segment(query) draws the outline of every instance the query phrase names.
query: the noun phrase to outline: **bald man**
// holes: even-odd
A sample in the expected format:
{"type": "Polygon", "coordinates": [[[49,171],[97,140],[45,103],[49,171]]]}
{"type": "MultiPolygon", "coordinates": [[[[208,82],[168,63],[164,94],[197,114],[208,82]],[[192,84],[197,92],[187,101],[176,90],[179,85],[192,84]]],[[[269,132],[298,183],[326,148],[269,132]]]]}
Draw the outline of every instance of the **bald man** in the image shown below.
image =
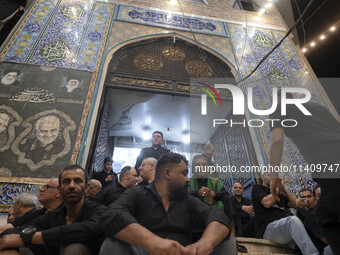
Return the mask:
{"type": "Polygon", "coordinates": [[[101,182],[95,179],[91,179],[86,185],[85,190],[85,196],[87,200],[93,200],[93,199],[101,190],[102,186],[101,182]]]}

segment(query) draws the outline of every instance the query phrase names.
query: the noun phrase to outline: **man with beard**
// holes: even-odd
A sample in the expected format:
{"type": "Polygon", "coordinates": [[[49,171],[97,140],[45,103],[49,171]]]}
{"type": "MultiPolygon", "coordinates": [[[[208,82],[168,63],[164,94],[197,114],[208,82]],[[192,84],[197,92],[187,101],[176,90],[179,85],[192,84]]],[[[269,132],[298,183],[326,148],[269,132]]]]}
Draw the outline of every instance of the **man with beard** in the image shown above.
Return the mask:
{"type": "Polygon", "coordinates": [[[21,72],[17,69],[8,69],[4,72],[4,76],[1,79],[0,83],[5,86],[17,86],[19,85],[19,81],[17,80],[18,74],[19,76],[21,72]]]}
{"type": "Polygon", "coordinates": [[[60,122],[59,118],[53,115],[49,115],[39,118],[35,125],[36,133],[36,138],[26,139],[28,138],[23,139],[20,144],[19,147],[21,151],[26,151],[25,158],[30,159],[36,164],[42,160],[50,160],[52,155],[60,153],[64,148],[64,144],[63,139],[59,138],[60,130],[60,122]]]}
{"type": "Polygon", "coordinates": [[[216,208],[207,205],[196,198],[188,195],[187,189],[189,180],[188,175],[188,164],[186,159],[181,155],[169,152],[161,156],[157,164],[154,182],[147,186],[139,186],[129,189],[114,203],[108,209],[101,218],[101,224],[108,238],[104,241],[99,255],[112,254],[112,250],[121,255],[128,254],[174,255],[185,254],[236,254],[236,246],[234,241],[230,236],[230,226],[229,221],[225,214],[216,208]],[[192,243],[191,237],[193,228],[206,228],[199,242],[192,243]]]}
{"type": "MultiPolygon", "coordinates": [[[[234,238],[236,234],[236,223],[235,216],[236,207],[235,209],[231,198],[226,191],[222,182],[217,178],[212,178],[208,172],[209,168],[208,160],[205,156],[201,155],[196,155],[192,161],[192,171],[193,175],[190,180],[189,185],[189,191],[190,195],[197,197],[203,202],[209,205],[217,208],[224,212],[227,215],[231,222],[231,234],[234,238]]],[[[241,228],[239,225],[238,227],[239,231],[241,228]]]]}
{"type": "Polygon", "coordinates": [[[64,201],[62,206],[30,222],[29,226],[22,230],[20,234],[10,234],[5,236],[0,239],[0,250],[4,250],[1,254],[6,254],[8,248],[17,248],[27,246],[30,250],[34,250],[34,254],[78,254],[86,255],[97,254],[102,240],[102,232],[99,223],[99,219],[106,207],[90,201],[86,201],[84,197],[85,185],[87,183],[88,177],[84,169],[78,165],[71,165],[62,170],[59,176],[59,184],[58,188],[64,201]],[[40,245],[39,250],[36,245],[40,245]]]}

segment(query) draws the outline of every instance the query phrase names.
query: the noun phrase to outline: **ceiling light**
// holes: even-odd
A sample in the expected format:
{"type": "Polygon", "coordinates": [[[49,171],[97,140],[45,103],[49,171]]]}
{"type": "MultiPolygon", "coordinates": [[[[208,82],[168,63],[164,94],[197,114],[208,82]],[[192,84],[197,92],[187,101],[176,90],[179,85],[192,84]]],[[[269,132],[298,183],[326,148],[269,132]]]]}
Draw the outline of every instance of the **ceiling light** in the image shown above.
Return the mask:
{"type": "Polygon", "coordinates": [[[259,12],[258,11],[258,15],[260,15],[260,16],[264,14],[265,13],[265,9],[261,8],[259,12]]]}
{"type": "Polygon", "coordinates": [[[311,45],[313,47],[317,44],[314,42],[312,42],[311,45]]]}
{"type": "Polygon", "coordinates": [[[303,48],[302,51],[305,52],[308,50],[305,48],[303,48]]]}
{"type": "Polygon", "coordinates": [[[330,29],[330,31],[335,31],[336,29],[333,25],[330,29]]]}
{"type": "Polygon", "coordinates": [[[269,8],[272,7],[272,3],[266,3],[265,6],[265,8],[269,8]]]}
{"type": "Polygon", "coordinates": [[[177,5],[177,0],[170,0],[169,3],[169,4],[173,6],[176,5],[177,5]]]}
{"type": "Polygon", "coordinates": [[[323,35],[319,38],[322,40],[326,39],[325,38],[325,36],[323,35]]]}

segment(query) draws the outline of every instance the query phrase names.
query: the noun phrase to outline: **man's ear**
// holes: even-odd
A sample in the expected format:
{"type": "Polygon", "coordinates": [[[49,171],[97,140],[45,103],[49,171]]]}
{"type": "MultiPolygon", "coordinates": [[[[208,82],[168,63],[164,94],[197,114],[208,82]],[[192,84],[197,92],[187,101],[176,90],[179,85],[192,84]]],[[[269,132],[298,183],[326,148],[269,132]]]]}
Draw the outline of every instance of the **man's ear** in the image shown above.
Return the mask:
{"type": "Polygon", "coordinates": [[[170,179],[171,173],[171,169],[168,167],[167,166],[164,170],[165,176],[167,179],[170,179]]]}

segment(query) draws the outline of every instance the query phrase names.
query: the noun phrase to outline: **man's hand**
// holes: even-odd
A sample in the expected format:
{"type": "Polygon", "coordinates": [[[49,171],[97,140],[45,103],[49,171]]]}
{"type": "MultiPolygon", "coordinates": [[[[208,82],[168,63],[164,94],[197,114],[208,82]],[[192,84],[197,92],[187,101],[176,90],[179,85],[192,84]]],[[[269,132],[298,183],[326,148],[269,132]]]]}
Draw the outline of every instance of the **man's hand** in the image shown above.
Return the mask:
{"type": "Polygon", "coordinates": [[[297,208],[303,209],[301,208],[306,208],[308,212],[307,205],[307,204],[305,200],[306,199],[301,198],[297,198],[296,200],[296,204],[297,208]]]}
{"type": "Polygon", "coordinates": [[[281,179],[279,178],[274,178],[272,177],[270,181],[270,189],[271,193],[273,196],[275,200],[279,202],[280,200],[279,196],[277,195],[281,194],[283,189],[281,179]]]}
{"type": "Polygon", "coordinates": [[[151,255],[181,255],[184,248],[181,244],[176,241],[170,240],[169,239],[157,238],[158,239],[154,241],[152,245],[148,250],[150,254],[151,255]]]}
{"type": "Polygon", "coordinates": [[[112,181],[114,179],[114,175],[108,175],[106,179],[104,180],[107,181],[112,181]]]}
{"type": "Polygon", "coordinates": [[[213,247],[208,243],[204,243],[199,241],[195,243],[187,246],[183,249],[182,255],[207,255],[211,253],[213,249],[213,247]]]}
{"type": "Polygon", "coordinates": [[[210,196],[211,191],[206,187],[202,186],[198,191],[198,196],[200,196],[205,197],[210,196]]]}
{"type": "Polygon", "coordinates": [[[242,206],[242,210],[247,213],[253,216],[255,216],[254,210],[252,205],[248,205],[250,206],[242,206]]]}
{"type": "Polygon", "coordinates": [[[1,238],[0,239],[0,250],[2,250],[10,248],[15,248],[24,247],[24,244],[19,234],[9,234],[7,235],[6,235],[1,238]]]}

